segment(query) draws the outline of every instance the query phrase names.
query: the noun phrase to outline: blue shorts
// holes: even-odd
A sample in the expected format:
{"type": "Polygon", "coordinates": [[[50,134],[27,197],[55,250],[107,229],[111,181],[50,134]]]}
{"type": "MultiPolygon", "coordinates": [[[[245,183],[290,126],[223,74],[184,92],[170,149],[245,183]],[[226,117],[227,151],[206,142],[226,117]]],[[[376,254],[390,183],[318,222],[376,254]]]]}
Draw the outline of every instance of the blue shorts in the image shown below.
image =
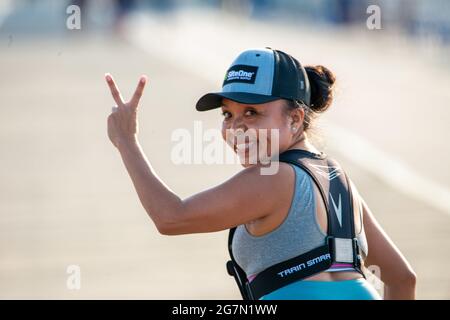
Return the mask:
{"type": "Polygon", "coordinates": [[[308,280],[298,281],[276,290],[260,298],[260,300],[381,300],[380,296],[373,286],[364,278],[357,279],[336,281],[312,281],[308,280]]]}

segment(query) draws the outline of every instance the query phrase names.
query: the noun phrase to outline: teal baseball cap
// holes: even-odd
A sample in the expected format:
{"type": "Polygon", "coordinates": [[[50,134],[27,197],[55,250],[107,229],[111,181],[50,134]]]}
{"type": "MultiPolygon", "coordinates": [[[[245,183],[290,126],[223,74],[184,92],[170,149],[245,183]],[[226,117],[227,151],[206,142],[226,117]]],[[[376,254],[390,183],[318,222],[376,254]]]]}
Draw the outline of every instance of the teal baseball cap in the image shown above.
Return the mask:
{"type": "Polygon", "coordinates": [[[225,98],[244,104],[260,104],[280,99],[297,100],[309,106],[311,94],[310,85],[305,68],[292,56],[284,52],[267,47],[263,48],[249,49],[242,52],[237,56],[225,74],[222,86],[222,91],[204,94],[197,102],[196,107],[197,111],[205,111],[220,107],[222,103],[222,99],[225,98]]]}

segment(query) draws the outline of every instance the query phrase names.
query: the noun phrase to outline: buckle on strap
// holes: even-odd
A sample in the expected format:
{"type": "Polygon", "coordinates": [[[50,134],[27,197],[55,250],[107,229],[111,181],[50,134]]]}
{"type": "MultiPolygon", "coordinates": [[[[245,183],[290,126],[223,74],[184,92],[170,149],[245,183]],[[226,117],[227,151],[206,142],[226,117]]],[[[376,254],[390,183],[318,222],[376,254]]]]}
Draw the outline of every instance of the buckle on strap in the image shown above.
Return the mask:
{"type": "Polygon", "coordinates": [[[233,276],[235,276],[236,273],[234,269],[233,263],[230,259],[228,262],[227,260],[226,267],[228,275],[233,276]]]}
{"type": "Polygon", "coordinates": [[[327,236],[326,240],[334,257],[334,262],[341,263],[350,263],[356,266],[360,266],[360,260],[361,258],[359,254],[359,247],[357,238],[339,238],[331,236],[327,236]]]}

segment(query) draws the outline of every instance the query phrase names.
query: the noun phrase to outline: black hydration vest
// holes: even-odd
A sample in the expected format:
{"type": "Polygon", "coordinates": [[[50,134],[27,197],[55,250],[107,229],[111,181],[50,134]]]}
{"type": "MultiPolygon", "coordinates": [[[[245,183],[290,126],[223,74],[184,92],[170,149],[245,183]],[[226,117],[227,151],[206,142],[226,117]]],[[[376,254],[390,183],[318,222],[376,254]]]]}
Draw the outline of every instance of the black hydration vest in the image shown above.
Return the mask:
{"type": "Polygon", "coordinates": [[[318,155],[305,150],[293,149],[279,154],[279,161],[294,164],[307,172],[318,187],[326,207],[328,224],[326,242],[321,246],[298,256],[271,266],[259,273],[251,282],[247,281],[247,276],[243,270],[235,261],[232,250],[232,241],[236,227],[229,230],[228,247],[231,260],[226,263],[228,274],[234,277],[244,300],[257,300],[267,294],[287,285],[326,270],[334,263],[343,263],[350,264],[365,277],[361,269],[361,260],[360,251],[355,234],[352,191],[347,176],[336,161],[328,158],[324,154],[318,155]]]}

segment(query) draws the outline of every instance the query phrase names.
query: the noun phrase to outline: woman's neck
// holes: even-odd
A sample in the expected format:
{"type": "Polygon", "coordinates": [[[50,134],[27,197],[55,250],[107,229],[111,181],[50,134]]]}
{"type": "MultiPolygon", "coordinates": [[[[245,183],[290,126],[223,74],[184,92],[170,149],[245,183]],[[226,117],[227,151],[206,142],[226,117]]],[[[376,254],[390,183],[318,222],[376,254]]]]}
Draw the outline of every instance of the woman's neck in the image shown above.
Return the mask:
{"type": "Polygon", "coordinates": [[[302,132],[302,133],[297,140],[297,141],[292,144],[288,149],[299,149],[306,150],[313,153],[319,154],[321,153],[310,141],[306,132],[302,132]]]}

